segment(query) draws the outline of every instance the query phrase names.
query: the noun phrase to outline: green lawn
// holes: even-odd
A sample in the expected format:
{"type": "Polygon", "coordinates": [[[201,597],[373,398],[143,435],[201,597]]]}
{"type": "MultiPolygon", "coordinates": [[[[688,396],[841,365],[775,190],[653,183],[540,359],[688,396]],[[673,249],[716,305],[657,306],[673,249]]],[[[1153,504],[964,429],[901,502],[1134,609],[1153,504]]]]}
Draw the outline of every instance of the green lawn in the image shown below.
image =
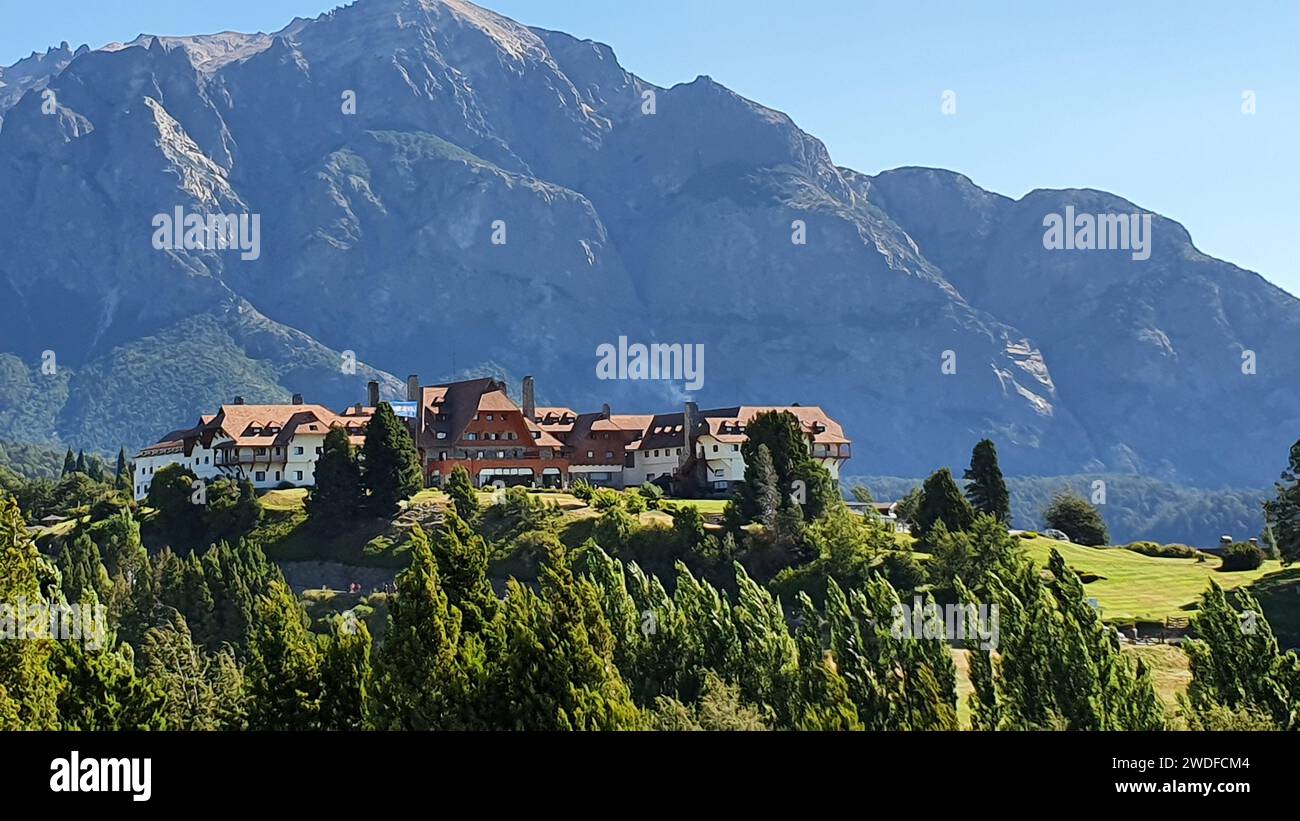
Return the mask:
{"type": "Polygon", "coordinates": [[[1279,562],[1269,561],[1255,571],[1222,572],[1218,558],[1209,558],[1203,563],[1193,559],[1154,558],[1124,549],[1085,547],[1039,537],[1025,542],[1030,556],[1038,564],[1046,566],[1052,548],[1057,549],[1069,565],[1083,576],[1088,595],[1097,599],[1105,620],[1114,623],[1161,623],[1168,617],[1187,616],[1212,580],[1227,589],[1254,584],[1281,571],[1279,562]]]}

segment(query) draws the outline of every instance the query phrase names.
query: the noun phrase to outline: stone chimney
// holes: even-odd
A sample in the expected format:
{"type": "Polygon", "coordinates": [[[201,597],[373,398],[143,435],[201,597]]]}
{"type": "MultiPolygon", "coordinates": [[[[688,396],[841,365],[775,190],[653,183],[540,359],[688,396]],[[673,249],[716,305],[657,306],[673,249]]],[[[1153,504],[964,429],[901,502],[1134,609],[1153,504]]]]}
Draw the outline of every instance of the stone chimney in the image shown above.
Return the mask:
{"type": "Polygon", "coordinates": [[[523,378],[522,389],[522,411],[527,421],[531,422],[535,421],[536,415],[535,388],[535,381],[533,376],[527,376],[523,378]]]}
{"type": "Polygon", "coordinates": [[[370,381],[368,384],[368,406],[373,407],[378,407],[380,399],[379,384],[377,381],[370,381]]]}
{"type": "Polygon", "coordinates": [[[244,405],[246,400],[241,396],[235,396],[234,399],[233,404],[238,405],[244,405]]]}
{"type": "Polygon", "coordinates": [[[408,420],[408,426],[413,429],[413,438],[418,447],[420,435],[424,427],[424,404],[422,398],[422,390],[418,375],[413,374],[407,377],[407,401],[416,403],[416,415],[414,419],[408,420]]]}
{"type": "Polygon", "coordinates": [[[292,405],[304,405],[304,400],[303,395],[299,393],[295,393],[292,397],[292,405]]]}
{"type": "Polygon", "coordinates": [[[611,406],[607,403],[602,404],[602,408],[601,412],[602,418],[607,420],[610,419],[612,413],[611,406]]]}
{"type": "Polygon", "coordinates": [[[683,454],[679,461],[679,465],[683,466],[693,457],[699,413],[698,405],[694,402],[686,402],[684,413],[684,443],[683,454]]]}

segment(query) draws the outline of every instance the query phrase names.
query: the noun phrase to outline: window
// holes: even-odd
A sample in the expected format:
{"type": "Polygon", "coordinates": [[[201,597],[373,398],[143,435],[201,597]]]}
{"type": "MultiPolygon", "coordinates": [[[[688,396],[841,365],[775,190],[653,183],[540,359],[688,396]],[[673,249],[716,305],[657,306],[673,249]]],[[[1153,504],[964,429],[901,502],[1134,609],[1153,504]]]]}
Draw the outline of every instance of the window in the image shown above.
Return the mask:
{"type": "Polygon", "coordinates": [[[296,446],[294,449],[294,455],[304,455],[304,448],[300,446],[296,446]]]}
{"type": "Polygon", "coordinates": [[[594,452],[590,451],[587,451],[586,455],[588,459],[594,458],[594,452]]]}
{"type": "Polygon", "coordinates": [[[275,475],[275,481],[279,482],[281,479],[281,472],[276,470],[275,475]]]}
{"type": "Polygon", "coordinates": [[[278,456],[281,455],[282,449],[281,447],[275,447],[274,451],[274,455],[278,456]]]}
{"type": "Polygon", "coordinates": [[[295,479],[298,481],[302,481],[304,475],[302,471],[295,471],[295,479]]]}
{"type": "Polygon", "coordinates": [[[712,447],[712,451],[716,453],[719,449],[718,445],[713,445],[712,447]]]}
{"type": "Polygon", "coordinates": [[[259,482],[265,481],[266,475],[264,471],[259,471],[255,473],[255,480],[259,482]]]}
{"type": "Polygon", "coordinates": [[[613,459],[614,455],[613,452],[607,451],[605,454],[605,458],[608,459],[613,459]]]}
{"type": "Polygon", "coordinates": [[[494,417],[491,413],[486,416],[486,420],[490,422],[494,421],[494,417]]]}
{"type": "Polygon", "coordinates": [[[738,444],[733,444],[732,447],[733,452],[739,452],[740,448],[738,444]]]}
{"type": "Polygon", "coordinates": [[[465,436],[467,441],[477,441],[478,437],[478,433],[469,433],[465,436]]]}
{"type": "Polygon", "coordinates": [[[315,453],[320,456],[323,452],[323,447],[319,446],[318,445],[315,449],[315,453]]]}
{"type": "Polygon", "coordinates": [[[677,448],[676,451],[676,455],[681,457],[682,453],[682,448],[677,448]]]}
{"type": "Polygon", "coordinates": [[[266,454],[266,449],[260,447],[255,449],[256,455],[260,456],[266,454]]]}
{"type": "Polygon", "coordinates": [[[204,463],[205,465],[209,464],[209,461],[210,457],[206,456],[204,458],[204,463]]]}
{"type": "Polygon", "coordinates": [[[659,450],[655,450],[653,453],[654,457],[659,457],[660,453],[659,450]]]}

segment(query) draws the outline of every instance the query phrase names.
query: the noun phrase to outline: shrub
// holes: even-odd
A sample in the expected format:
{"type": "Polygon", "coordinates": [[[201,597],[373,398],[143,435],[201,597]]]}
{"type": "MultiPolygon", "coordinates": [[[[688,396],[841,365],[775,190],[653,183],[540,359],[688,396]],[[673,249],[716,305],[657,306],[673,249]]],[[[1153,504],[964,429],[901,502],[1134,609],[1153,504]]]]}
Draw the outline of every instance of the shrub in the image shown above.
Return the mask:
{"type": "Polygon", "coordinates": [[[1171,558],[1190,559],[1195,558],[1199,555],[1199,551],[1186,545],[1178,544],[1163,545],[1150,541],[1139,541],[1124,546],[1125,549],[1145,555],[1160,558],[1171,558]]]}
{"type": "Polygon", "coordinates": [[[599,488],[594,491],[591,499],[590,504],[595,510],[603,512],[621,507],[622,495],[612,489],[604,488],[599,488]]]}
{"type": "Polygon", "coordinates": [[[647,509],[648,500],[643,496],[638,493],[624,494],[623,500],[625,508],[630,514],[635,515],[642,513],[647,509]]]}
{"type": "Polygon", "coordinates": [[[1230,545],[1223,553],[1222,566],[1223,571],[1244,571],[1258,569],[1264,561],[1264,553],[1258,548],[1248,543],[1237,542],[1230,545]]]}
{"type": "Polygon", "coordinates": [[[652,510],[659,508],[660,503],[664,496],[664,491],[657,485],[651,482],[645,482],[638,488],[637,493],[645,499],[648,508],[652,510]]]}
{"type": "Polygon", "coordinates": [[[571,489],[572,495],[578,499],[584,502],[590,503],[596,490],[585,480],[579,479],[573,485],[571,489]]]}
{"type": "Polygon", "coordinates": [[[1040,538],[1040,534],[1036,532],[1032,531],[1023,531],[1017,534],[1021,539],[1030,540],[1040,538]]]}

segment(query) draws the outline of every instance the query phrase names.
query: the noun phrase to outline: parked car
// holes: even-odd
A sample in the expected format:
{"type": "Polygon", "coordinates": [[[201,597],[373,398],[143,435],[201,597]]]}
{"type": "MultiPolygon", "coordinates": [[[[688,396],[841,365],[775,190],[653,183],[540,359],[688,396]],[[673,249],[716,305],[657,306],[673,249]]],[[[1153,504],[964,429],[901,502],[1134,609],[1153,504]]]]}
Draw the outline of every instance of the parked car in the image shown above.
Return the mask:
{"type": "Polygon", "coordinates": [[[1043,531],[1042,530],[1042,535],[1047,538],[1059,541],[1067,542],[1071,541],[1067,534],[1057,529],[1048,529],[1043,531]]]}

